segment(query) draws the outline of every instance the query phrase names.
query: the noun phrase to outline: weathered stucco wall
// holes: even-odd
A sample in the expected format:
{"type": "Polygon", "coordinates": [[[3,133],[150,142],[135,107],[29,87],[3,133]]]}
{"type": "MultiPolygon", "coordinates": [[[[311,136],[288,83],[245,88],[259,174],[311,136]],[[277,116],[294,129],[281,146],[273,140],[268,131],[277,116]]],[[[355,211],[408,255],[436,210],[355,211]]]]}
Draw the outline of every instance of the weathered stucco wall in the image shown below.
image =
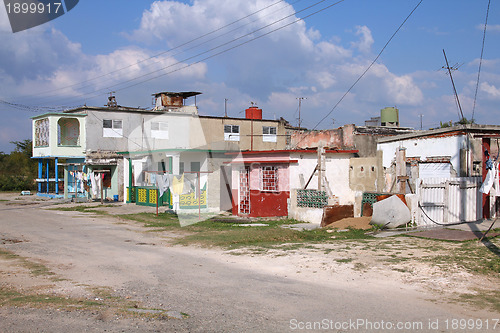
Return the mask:
{"type": "Polygon", "coordinates": [[[382,166],[382,152],[378,152],[376,157],[352,158],[350,159],[349,174],[349,179],[350,187],[353,191],[372,192],[383,191],[385,184],[384,170],[382,166]]]}
{"type": "MultiPolygon", "coordinates": [[[[328,181],[329,187],[333,195],[339,197],[339,204],[344,205],[354,204],[355,192],[350,188],[349,181],[349,160],[354,155],[350,154],[327,153],[325,159],[325,174],[328,181]]],[[[290,165],[290,189],[296,189],[304,188],[301,179],[303,179],[306,184],[317,164],[317,154],[311,154],[291,153],[290,158],[293,160],[298,160],[299,162],[290,165]]],[[[318,173],[316,172],[312,178],[307,188],[310,189],[317,189],[318,181],[318,173]]]]}
{"type": "Polygon", "coordinates": [[[208,148],[219,150],[252,150],[256,151],[271,150],[280,150],[285,149],[286,137],[286,132],[283,123],[279,121],[269,120],[252,120],[241,118],[207,117],[201,116],[199,119],[201,130],[193,131],[192,140],[197,136],[203,135],[208,148]],[[239,126],[239,138],[237,141],[225,140],[224,131],[224,125],[230,125],[239,126]],[[277,133],[276,138],[276,142],[265,142],[263,131],[263,126],[276,127],[277,133]]]}
{"type": "Polygon", "coordinates": [[[401,147],[406,148],[406,157],[420,157],[420,160],[425,160],[428,158],[442,156],[450,156],[450,162],[455,170],[460,170],[460,150],[465,143],[465,136],[458,136],[437,137],[423,138],[414,138],[391,142],[382,143],[378,143],[378,149],[383,152],[383,168],[390,168],[395,159],[397,150],[401,147]]]}

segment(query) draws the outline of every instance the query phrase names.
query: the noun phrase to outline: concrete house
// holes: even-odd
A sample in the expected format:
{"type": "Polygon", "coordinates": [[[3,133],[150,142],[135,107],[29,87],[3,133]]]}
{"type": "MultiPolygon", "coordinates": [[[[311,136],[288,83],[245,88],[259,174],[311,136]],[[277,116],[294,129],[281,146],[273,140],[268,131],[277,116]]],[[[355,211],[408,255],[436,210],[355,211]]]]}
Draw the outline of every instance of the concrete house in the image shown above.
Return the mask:
{"type": "Polygon", "coordinates": [[[322,207],[332,201],[338,204],[354,204],[355,193],[349,186],[349,159],[358,152],[354,150],[325,150],[318,155],[318,149],[303,149],[301,150],[252,151],[246,151],[236,154],[230,163],[232,167],[232,182],[231,186],[233,201],[232,211],[234,215],[253,217],[287,216],[302,220],[321,219],[322,207]],[[310,216],[312,208],[321,208],[319,216],[310,216]]]}
{"type": "Polygon", "coordinates": [[[499,152],[500,126],[494,125],[474,125],[448,127],[378,139],[377,146],[382,155],[382,165],[384,169],[385,181],[384,191],[401,193],[405,194],[414,193],[419,207],[413,210],[413,221],[420,225],[432,225],[436,222],[443,223],[452,223],[478,220],[482,218],[488,218],[497,214],[498,206],[497,193],[483,194],[479,192],[480,187],[486,176],[486,150],[493,161],[498,160],[499,152]]]}
{"type": "Polygon", "coordinates": [[[231,181],[231,172],[224,163],[231,159],[225,152],[256,149],[267,150],[280,150],[286,148],[286,121],[262,119],[262,110],[253,105],[246,110],[245,118],[199,116],[196,104],[188,105],[185,100],[201,94],[197,92],[162,92],[153,95],[156,103],[152,109],[129,108],[117,105],[115,98],[111,96],[106,107],[82,107],[58,113],[44,114],[33,118],[33,157],[39,159],[38,191],[40,195],[114,199],[148,205],[162,204],[172,206],[174,202],[170,192],[159,198],[156,192],[156,176],[165,174],[183,176],[191,181],[191,190],[178,196],[176,204],[183,208],[202,208],[212,210],[222,210],[231,209],[231,193],[229,189],[231,181]],[[103,193],[93,193],[89,174],[99,174],[103,185],[103,193]],[[64,176],[60,175],[64,168],[64,176]]]}

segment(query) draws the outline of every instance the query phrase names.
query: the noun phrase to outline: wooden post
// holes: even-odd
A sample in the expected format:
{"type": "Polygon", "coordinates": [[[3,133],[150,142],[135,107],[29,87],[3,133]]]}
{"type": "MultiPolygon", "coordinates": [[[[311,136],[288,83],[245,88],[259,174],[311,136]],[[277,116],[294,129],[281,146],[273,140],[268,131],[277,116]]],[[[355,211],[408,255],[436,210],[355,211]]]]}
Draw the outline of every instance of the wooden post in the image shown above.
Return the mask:
{"type": "Polygon", "coordinates": [[[318,147],[317,151],[318,157],[317,156],[318,174],[318,191],[321,191],[322,189],[322,174],[323,168],[322,159],[322,155],[323,147],[321,143],[318,147]]]}

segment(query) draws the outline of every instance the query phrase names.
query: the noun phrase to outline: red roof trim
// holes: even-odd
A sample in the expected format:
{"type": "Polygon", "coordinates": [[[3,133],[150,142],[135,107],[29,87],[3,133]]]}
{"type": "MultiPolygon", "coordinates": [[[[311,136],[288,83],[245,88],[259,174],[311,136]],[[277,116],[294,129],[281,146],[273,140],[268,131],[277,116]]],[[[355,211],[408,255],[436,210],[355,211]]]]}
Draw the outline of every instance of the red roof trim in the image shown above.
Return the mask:
{"type": "MultiPolygon", "coordinates": [[[[317,149],[298,149],[294,150],[275,150],[253,151],[231,152],[225,153],[228,155],[237,155],[241,153],[242,155],[261,154],[272,154],[293,153],[317,153],[317,149]]],[[[349,153],[353,154],[355,153],[359,153],[359,150],[325,150],[325,153],[349,153]]]]}
{"type": "Polygon", "coordinates": [[[260,164],[285,164],[298,163],[298,160],[234,160],[236,161],[226,162],[224,163],[229,164],[251,164],[255,163],[260,164]]]}

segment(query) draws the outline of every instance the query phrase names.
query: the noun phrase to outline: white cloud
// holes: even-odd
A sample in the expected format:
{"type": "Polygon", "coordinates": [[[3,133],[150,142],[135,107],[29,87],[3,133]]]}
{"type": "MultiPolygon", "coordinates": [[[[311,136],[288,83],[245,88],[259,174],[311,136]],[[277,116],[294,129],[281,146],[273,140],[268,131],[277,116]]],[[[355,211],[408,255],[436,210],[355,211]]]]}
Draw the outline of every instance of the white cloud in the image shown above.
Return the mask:
{"type": "MultiPolygon", "coordinates": [[[[500,24],[492,25],[491,24],[487,26],[487,33],[489,32],[493,32],[497,33],[500,32],[500,24]]],[[[475,27],[479,30],[484,31],[484,24],[480,24],[475,27]]]]}
{"type": "Polygon", "coordinates": [[[491,99],[500,100],[500,88],[495,87],[495,86],[490,84],[486,82],[483,82],[480,86],[481,91],[486,92],[489,98],[491,99]]]}
{"type": "Polygon", "coordinates": [[[358,49],[360,52],[365,53],[369,53],[374,42],[370,29],[366,26],[356,26],[355,36],[360,36],[360,37],[359,41],[353,42],[351,43],[353,47],[358,49]]]}

